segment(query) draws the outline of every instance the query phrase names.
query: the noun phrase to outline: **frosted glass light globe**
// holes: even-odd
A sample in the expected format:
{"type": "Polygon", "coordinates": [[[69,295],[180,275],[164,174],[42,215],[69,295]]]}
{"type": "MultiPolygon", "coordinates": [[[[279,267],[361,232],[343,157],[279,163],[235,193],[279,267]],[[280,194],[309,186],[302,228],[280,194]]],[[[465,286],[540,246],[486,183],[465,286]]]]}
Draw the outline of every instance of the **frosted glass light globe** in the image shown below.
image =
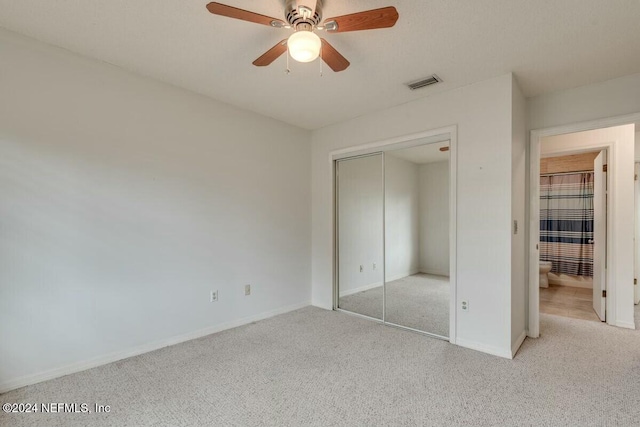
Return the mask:
{"type": "Polygon", "coordinates": [[[296,61],[305,63],[313,61],[319,56],[321,45],[321,40],[316,34],[310,31],[302,30],[296,32],[289,37],[288,42],[288,49],[291,56],[296,61]]]}

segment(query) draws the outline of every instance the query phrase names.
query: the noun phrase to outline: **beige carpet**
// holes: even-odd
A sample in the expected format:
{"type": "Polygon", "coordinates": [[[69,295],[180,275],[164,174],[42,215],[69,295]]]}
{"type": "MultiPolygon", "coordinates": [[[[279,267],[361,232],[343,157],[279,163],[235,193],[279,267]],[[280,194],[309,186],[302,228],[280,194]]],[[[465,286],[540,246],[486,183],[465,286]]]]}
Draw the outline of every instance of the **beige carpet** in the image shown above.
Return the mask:
{"type": "Polygon", "coordinates": [[[526,341],[514,360],[507,360],[452,345],[446,342],[348,315],[309,307],[301,310],[91,370],[17,390],[0,396],[0,402],[95,402],[112,405],[111,414],[48,414],[0,415],[0,426],[411,426],[631,426],[640,424],[640,333],[592,322],[547,315],[541,315],[542,337],[526,341]]]}
{"type": "MultiPolygon", "coordinates": [[[[386,321],[392,323],[431,333],[445,337],[449,337],[449,303],[450,291],[448,278],[424,274],[417,274],[386,283],[386,321]]],[[[382,286],[340,298],[339,307],[346,310],[382,320],[382,309],[383,293],[382,286]]]]}

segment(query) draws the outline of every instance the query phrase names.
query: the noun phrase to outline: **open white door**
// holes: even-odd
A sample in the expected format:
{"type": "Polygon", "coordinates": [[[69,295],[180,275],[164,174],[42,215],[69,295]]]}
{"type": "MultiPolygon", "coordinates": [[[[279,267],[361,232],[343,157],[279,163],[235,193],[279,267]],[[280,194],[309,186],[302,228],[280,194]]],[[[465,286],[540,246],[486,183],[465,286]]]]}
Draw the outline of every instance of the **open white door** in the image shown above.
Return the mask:
{"type": "Polygon", "coordinates": [[[639,179],[640,175],[640,163],[635,163],[635,201],[635,246],[634,269],[634,303],[637,304],[640,302],[640,291],[637,281],[640,271],[640,183],[639,179]]]}
{"type": "Polygon", "coordinates": [[[607,175],[605,170],[606,160],[606,151],[601,151],[594,161],[594,224],[593,257],[593,308],[601,320],[605,322],[605,313],[606,301],[605,297],[606,285],[606,225],[607,175]]]}

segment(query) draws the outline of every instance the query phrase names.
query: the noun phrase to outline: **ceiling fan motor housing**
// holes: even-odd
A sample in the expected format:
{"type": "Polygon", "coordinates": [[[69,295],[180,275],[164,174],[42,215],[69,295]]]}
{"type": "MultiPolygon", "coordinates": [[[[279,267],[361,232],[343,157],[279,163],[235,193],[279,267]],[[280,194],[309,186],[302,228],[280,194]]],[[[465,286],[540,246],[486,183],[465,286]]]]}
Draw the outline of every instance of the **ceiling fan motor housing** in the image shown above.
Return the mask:
{"type": "Polygon", "coordinates": [[[292,28],[308,30],[318,25],[322,19],[322,0],[317,0],[315,11],[311,14],[312,10],[304,6],[298,7],[297,0],[287,0],[285,10],[285,18],[292,28]]]}

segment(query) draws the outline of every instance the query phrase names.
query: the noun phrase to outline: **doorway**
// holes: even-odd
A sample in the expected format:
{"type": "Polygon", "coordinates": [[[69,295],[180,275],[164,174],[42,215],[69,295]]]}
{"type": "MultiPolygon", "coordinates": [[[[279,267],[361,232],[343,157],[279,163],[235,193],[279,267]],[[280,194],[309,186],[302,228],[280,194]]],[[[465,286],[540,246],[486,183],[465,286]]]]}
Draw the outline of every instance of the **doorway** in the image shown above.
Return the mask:
{"type": "Polygon", "coordinates": [[[334,155],[335,203],[335,264],[334,309],[361,316],[393,326],[418,332],[454,342],[455,332],[455,222],[451,220],[455,207],[455,132],[437,133],[410,137],[403,141],[377,144],[374,148],[357,149],[334,155]]]}
{"type": "Polygon", "coordinates": [[[540,244],[539,248],[540,264],[540,313],[593,321],[605,321],[606,312],[602,292],[605,288],[604,263],[606,256],[606,150],[557,155],[553,153],[554,148],[543,139],[541,146],[540,179],[540,244]]]}
{"type": "Polygon", "coordinates": [[[600,257],[594,255],[594,261],[600,259],[603,264],[603,289],[592,289],[594,307],[602,300],[602,310],[607,324],[634,329],[633,290],[633,231],[634,227],[633,208],[633,158],[634,124],[640,117],[632,117],[621,117],[536,131],[532,131],[530,145],[529,252],[529,322],[528,329],[530,338],[539,336],[540,290],[540,165],[544,140],[555,147],[543,153],[549,155],[567,155],[590,151],[606,151],[608,155],[606,176],[607,188],[603,211],[607,212],[605,232],[607,237],[599,237],[594,236],[594,240],[605,240],[605,244],[600,246],[605,254],[600,257]]]}

